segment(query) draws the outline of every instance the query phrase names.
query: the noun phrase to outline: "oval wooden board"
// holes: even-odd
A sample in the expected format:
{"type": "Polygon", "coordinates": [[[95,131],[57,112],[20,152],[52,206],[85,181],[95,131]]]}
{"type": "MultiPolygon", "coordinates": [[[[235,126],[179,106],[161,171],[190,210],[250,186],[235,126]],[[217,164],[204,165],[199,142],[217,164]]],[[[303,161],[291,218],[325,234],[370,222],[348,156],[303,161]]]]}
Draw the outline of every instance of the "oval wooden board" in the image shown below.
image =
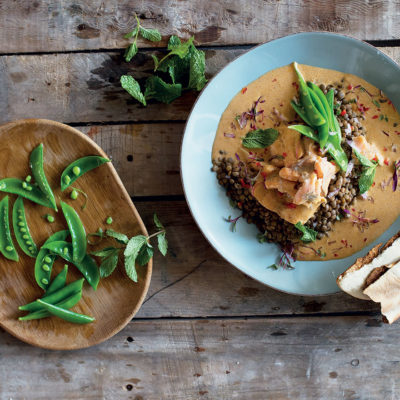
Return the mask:
{"type": "MultiPolygon", "coordinates": [[[[0,127],[0,178],[9,177],[25,178],[30,172],[29,165],[29,155],[34,148],[42,142],[44,146],[44,166],[46,175],[55,194],[58,204],[60,199],[72,205],[81,217],[87,232],[94,232],[100,227],[107,229],[105,221],[108,216],[113,216],[112,229],[125,233],[129,236],[148,233],[120,179],[111,163],[105,164],[81,177],[75,182],[74,186],[84,190],[88,195],[89,199],[86,209],[82,212],[83,196],[74,201],[69,198],[70,188],[61,194],[60,187],[60,176],[65,167],[78,158],[89,155],[108,156],[93,141],[79,131],[63,124],[43,119],[30,119],[9,123],[0,127]]],[[[39,288],[34,279],[34,259],[27,256],[18,249],[20,262],[9,261],[0,255],[0,325],[11,334],[28,343],[45,348],[62,350],[84,348],[102,342],[117,333],[130,321],[141,305],[149,287],[152,269],[152,261],[145,267],[138,267],[138,283],[132,282],[125,274],[122,256],[117,268],[111,276],[100,281],[96,292],[85,281],[82,300],[73,308],[74,311],[90,315],[97,319],[94,323],[82,326],[69,323],[54,317],[33,321],[18,321],[18,317],[25,314],[18,310],[18,306],[34,300],[43,295],[43,290],[39,288]]],[[[39,247],[52,233],[67,228],[61,209],[58,213],[26,200],[24,201],[28,222],[34,240],[39,247]],[[50,224],[41,217],[48,213],[55,216],[57,222],[50,224]]],[[[81,274],[74,266],[70,264],[67,280],[69,282],[80,278],[81,274]]],[[[57,260],[53,268],[52,278],[60,271],[65,263],[61,260],[57,260]]],[[[109,240],[103,240],[101,246],[88,246],[88,251],[93,251],[106,246],[109,240]]],[[[16,196],[10,195],[10,210],[16,196]]],[[[0,199],[6,195],[0,192],[0,199]]]]}

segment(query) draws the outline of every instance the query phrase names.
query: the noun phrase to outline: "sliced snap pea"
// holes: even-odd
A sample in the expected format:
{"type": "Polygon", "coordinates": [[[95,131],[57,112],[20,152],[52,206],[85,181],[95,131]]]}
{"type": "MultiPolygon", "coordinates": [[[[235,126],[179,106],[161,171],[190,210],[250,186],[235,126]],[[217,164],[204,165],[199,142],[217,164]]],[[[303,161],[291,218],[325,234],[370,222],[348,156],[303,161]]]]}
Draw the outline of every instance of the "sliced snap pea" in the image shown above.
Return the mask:
{"type": "Polygon", "coordinates": [[[304,109],[306,116],[312,127],[317,126],[323,125],[326,121],[315,106],[312,100],[310,95],[310,91],[302,75],[298,69],[296,61],[294,62],[294,68],[298,78],[300,99],[301,105],[304,109]]]}
{"type": "Polygon", "coordinates": [[[0,191],[8,193],[16,194],[29,200],[33,202],[46,207],[53,208],[52,204],[37,186],[26,182],[20,179],[14,178],[5,178],[0,181],[0,191]]]}
{"type": "Polygon", "coordinates": [[[9,223],[9,199],[7,195],[0,201],[0,251],[6,258],[14,261],[18,261],[19,257],[12,240],[9,223]]]}
{"type": "Polygon", "coordinates": [[[81,176],[93,169],[105,163],[110,162],[110,160],[99,156],[87,156],[76,160],[68,166],[64,170],[61,177],[61,190],[63,191],[66,189],[75,181],[81,176]]]}
{"type": "Polygon", "coordinates": [[[329,130],[333,129],[332,111],[330,106],[325,95],[319,86],[318,86],[312,82],[307,82],[307,83],[310,88],[316,95],[319,99],[322,104],[325,111],[325,115],[327,116],[327,121],[329,125],[329,130]]]}
{"type": "MultiPolygon", "coordinates": [[[[54,292],[48,295],[47,294],[41,299],[49,303],[56,304],[64,300],[74,294],[82,291],[84,279],[83,278],[73,282],[54,292]]],[[[26,311],[31,311],[31,312],[44,309],[35,301],[19,307],[19,310],[26,311]]]]}
{"type": "Polygon", "coordinates": [[[24,205],[23,202],[23,198],[19,196],[16,200],[13,207],[13,223],[14,233],[18,243],[23,252],[34,259],[37,256],[38,252],[36,244],[35,244],[31,235],[29,229],[26,218],[24,205]]]}
{"type": "Polygon", "coordinates": [[[65,203],[61,201],[61,206],[63,213],[68,225],[72,240],[73,256],[73,263],[80,263],[86,255],[87,243],[86,238],[86,234],[85,229],[79,216],[76,211],[72,207],[65,203]]]}
{"type": "Polygon", "coordinates": [[[57,211],[57,207],[55,198],[52,190],[48,182],[44,171],[43,162],[43,145],[42,143],[34,149],[31,153],[30,158],[30,165],[33,176],[37,185],[42,192],[49,201],[53,209],[57,211]]]}
{"type": "MultiPolygon", "coordinates": [[[[56,304],[56,306],[61,307],[59,308],[69,309],[76,305],[80,300],[82,296],[82,292],[77,292],[72,295],[64,300],[56,304]]],[[[39,319],[47,317],[51,315],[47,310],[44,309],[37,311],[28,314],[22,317],[17,318],[22,321],[26,320],[30,320],[39,319]]]]}
{"type": "Polygon", "coordinates": [[[77,324],[86,324],[95,321],[95,318],[82,314],[76,313],[54,305],[39,299],[37,303],[53,315],[58,317],[69,322],[77,324]]]}
{"type": "Polygon", "coordinates": [[[287,127],[290,129],[296,130],[305,136],[310,138],[315,141],[318,142],[319,138],[314,129],[309,126],[305,125],[292,125],[287,127]]]}
{"type": "MultiPolygon", "coordinates": [[[[54,262],[57,256],[51,253],[49,250],[42,247],[39,252],[36,258],[35,265],[34,269],[35,279],[37,283],[42,289],[46,290],[49,288],[52,269],[54,262]]],[[[56,232],[56,233],[49,237],[44,244],[50,243],[54,241],[66,240],[69,235],[69,231],[67,230],[56,232]]]]}
{"type": "Polygon", "coordinates": [[[310,126],[312,125],[305,114],[305,113],[304,109],[301,106],[297,105],[292,99],[291,104],[292,107],[295,111],[306,124],[310,126]]]}
{"type": "Polygon", "coordinates": [[[46,295],[49,295],[59,290],[65,286],[67,274],[68,272],[68,265],[65,265],[63,269],[53,280],[48,287],[47,292],[46,290],[46,295]]]}
{"type": "Polygon", "coordinates": [[[52,253],[56,254],[76,266],[86,279],[89,284],[96,290],[100,279],[99,269],[96,263],[93,258],[86,254],[82,261],[78,263],[73,261],[73,249],[72,244],[64,241],[57,241],[44,245],[43,247],[49,249],[52,253]]]}

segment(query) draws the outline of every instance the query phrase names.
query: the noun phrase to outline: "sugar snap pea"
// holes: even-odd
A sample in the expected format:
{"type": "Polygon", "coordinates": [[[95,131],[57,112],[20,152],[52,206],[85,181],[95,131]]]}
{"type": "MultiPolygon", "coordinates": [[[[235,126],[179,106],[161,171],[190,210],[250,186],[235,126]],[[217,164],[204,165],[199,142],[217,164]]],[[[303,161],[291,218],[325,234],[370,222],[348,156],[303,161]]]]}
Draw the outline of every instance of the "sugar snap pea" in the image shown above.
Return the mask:
{"type": "MultiPolygon", "coordinates": [[[[80,300],[82,296],[82,292],[77,292],[72,295],[64,300],[54,305],[65,309],[69,309],[76,305],[80,300]]],[[[22,321],[26,320],[30,320],[39,319],[47,317],[51,315],[47,310],[43,309],[28,314],[22,317],[17,318],[22,321]]]]}
{"type": "Polygon", "coordinates": [[[296,61],[294,63],[294,68],[298,77],[300,98],[301,104],[304,109],[307,119],[312,126],[318,126],[323,125],[326,121],[314,104],[312,99],[310,95],[310,91],[302,75],[298,69],[296,61]]]}
{"type": "Polygon", "coordinates": [[[44,171],[43,162],[43,145],[42,143],[34,149],[31,153],[30,158],[30,165],[33,176],[37,185],[42,192],[50,203],[53,209],[57,211],[57,207],[55,198],[52,190],[48,182],[44,171]]]}
{"type": "Polygon", "coordinates": [[[100,279],[99,269],[94,259],[87,254],[85,256],[81,262],[73,262],[73,249],[72,244],[64,241],[57,241],[44,245],[43,247],[49,250],[53,253],[63,258],[67,261],[75,265],[78,269],[83,275],[86,279],[89,284],[96,290],[100,279]]]}
{"type": "Polygon", "coordinates": [[[53,208],[52,204],[42,191],[37,186],[17,178],[5,178],[0,181],[0,191],[8,193],[16,194],[33,202],[46,207],[53,208]]]}
{"type": "Polygon", "coordinates": [[[34,242],[29,230],[28,224],[26,218],[24,205],[23,198],[19,196],[16,200],[13,207],[13,218],[12,216],[13,223],[14,233],[18,243],[23,252],[29,256],[35,258],[38,252],[36,244],[34,242]]]}
{"type": "Polygon", "coordinates": [[[68,225],[72,240],[73,256],[73,263],[79,263],[82,261],[86,254],[87,245],[85,229],[78,214],[72,207],[65,203],[61,201],[61,206],[63,213],[68,225]]]}
{"type": "Polygon", "coordinates": [[[44,301],[39,299],[37,303],[53,315],[58,317],[69,322],[77,324],[86,324],[95,321],[95,318],[86,315],[73,312],[44,301]]]}
{"type": "MultiPolygon", "coordinates": [[[[48,295],[47,294],[41,299],[47,302],[52,304],[56,304],[64,300],[74,294],[82,291],[83,283],[85,279],[81,278],[48,295]]],[[[25,311],[29,311],[33,312],[38,310],[43,309],[37,301],[35,301],[19,307],[19,310],[25,311]]]]}
{"type": "Polygon", "coordinates": [[[65,286],[67,274],[68,272],[68,265],[65,265],[63,269],[53,280],[48,287],[46,291],[46,295],[49,295],[57,291],[65,286]]]}
{"type": "Polygon", "coordinates": [[[0,201],[0,251],[6,258],[14,261],[18,261],[19,257],[12,240],[9,223],[9,199],[7,195],[0,201]]]}
{"type": "Polygon", "coordinates": [[[101,165],[110,161],[111,160],[98,156],[87,156],[76,160],[66,167],[61,176],[61,190],[63,191],[68,188],[71,184],[84,174],[101,165]]]}
{"type": "MultiPolygon", "coordinates": [[[[49,288],[52,269],[54,262],[57,256],[51,253],[49,250],[42,247],[39,251],[36,258],[34,270],[35,279],[37,283],[42,289],[46,290],[49,288]]],[[[46,244],[56,241],[65,240],[69,235],[69,230],[64,230],[55,233],[48,238],[45,243],[46,244]]]]}

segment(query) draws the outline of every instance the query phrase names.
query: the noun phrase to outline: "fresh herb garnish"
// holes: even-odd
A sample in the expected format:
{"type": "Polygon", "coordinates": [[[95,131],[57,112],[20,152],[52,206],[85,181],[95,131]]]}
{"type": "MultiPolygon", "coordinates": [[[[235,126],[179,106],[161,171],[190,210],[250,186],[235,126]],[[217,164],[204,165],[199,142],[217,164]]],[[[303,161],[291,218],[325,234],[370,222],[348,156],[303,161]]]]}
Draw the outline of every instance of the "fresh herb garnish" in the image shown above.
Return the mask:
{"type": "Polygon", "coordinates": [[[372,98],[372,102],[379,110],[381,107],[381,106],[379,102],[377,100],[373,99],[372,98]]]}
{"type": "Polygon", "coordinates": [[[361,194],[367,192],[372,185],[374,180],[377,164],[377,163],[368,159],[353,148],[353,151],[363,167],[363,169],[358,181],[359,189],[361,194]]]}
{"type": "MultiPolygon", "coordinates": [[[[199,91],[203,88],[207,81],[205,77],[205,53],[195,47],[193,43],[194,37],[189,38],[186,42],[181,42],[179,38],[175,36],[171,36],[168,43],[168,48],[169,52],[160,60],[154,55],[152,55],[154,63],[154,71],[158,75],[153,75],[147,78],[143,88],[132,76],[124,75],[120,77],[121,86],[133,97],[145,106],[147,105],[147,100],[152,99],[168,104],[181,96],[184,90],[194,90],[199,91]]],[[[151,30],[140,27],[139,32],[144,38],[153,37],[149,33],[151,30]]],[[[134,52],[134,49],[127,48],[127,52],[134,52]]]]}
{"type": "Polygon", "coordinates": [[[236,232],[236,225],[238,221],[242,216],[241,215],[237,217],[232,219],[231,215],[229,215],[228,218],[224,218],[224,222],[225,221],[231,224],[230,227],[231,232],[236,232]]]}
{"type": "Polygon", "coordinates": [[[303,233],[303,234],[300,240],[304,242],[312,242],[316,240],[318,232],[301,224],[301,222],[299,222],[294,225],[299,231],[303,233]]]}
{"type": "Polygon", "coordinates": [[[398,183],[398,175],[400,171],[400,160],[394,164],[393,180],[392,189],[394,191],[396,191],[398,183]]]}
{"type": "Polygon", "coordinates": [[[118,264],[119,254],[123,249],[124,259],[124,264],[128,277],[137,283],[137,278],[136,263],[142,266],[146,265],[153,256],[154,250],[150,242],[152,238],[157,237],[158,243],[158,249],[163,256],[167,255],[168,246],[168,242],[166,238],[166,231],[156,214],[153,215],[154,223],[158,231],[150,236],[138,235],[129,238],[124,234],[108,228],[105,233],[100,230],[90,236],[98,236],[102,238],[106,236],[115,239],[121,246],[117,247],[111,246],[102,249],[91,253],[91,254],[101,258],[100,273],[101,277],[106,277],[112,274],[118,264]]]}
{"type": "Polygon", "coordinates": [[[126,50],[124,55],[126,62],[130,62],[132,58],[136,55],[138,51],[137,40],[139,35],[145,39],[150,41],[155,42],[161,41],[161,35],[157,29],[148,29],[141,26],[140,21],[135,13],[135,18],[137,23],[136,27],[130,32],[124,36],[127,39],[134,37],[134,42],[130,44],[130,45],[126,50]]]}
{"type": "Polygon", "coordinates": [[[264,130],[262,129],[258,129],[251,131],[250,130],[242,140],[242,145],[247,148],[251,149],[256,148],[262,149],[271,145],[275,142],[279,134],[279,132],[273,128],[269,128],[264,130]]]}

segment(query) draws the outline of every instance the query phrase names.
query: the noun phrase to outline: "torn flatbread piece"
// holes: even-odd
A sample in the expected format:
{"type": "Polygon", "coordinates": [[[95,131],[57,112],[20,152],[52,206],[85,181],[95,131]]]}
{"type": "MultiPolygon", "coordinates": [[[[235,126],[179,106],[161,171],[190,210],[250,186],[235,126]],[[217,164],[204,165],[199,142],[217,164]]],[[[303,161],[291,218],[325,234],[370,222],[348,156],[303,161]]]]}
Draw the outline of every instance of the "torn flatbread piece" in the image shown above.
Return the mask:
{"type": "Polygon", "coordinates": [[[391,324],[400,317],[400,262],[398,262],[364,290],[364,294],[374,301],[381,304],[381,313],[386,318],[387,322],[391,324]]]}
{"type": "Polygon", "coordinates": [[[385,266],[389,268],[400,260],[400,232],[395,235],[382,247],[382,244],[379,244],[370,250],[366,256],[357,259],[356,262],[340,275],[338,276],[337,281],[338,286],[345,292],[356,298],[369,300],[368,295],[363,291],[366,286],[366,280],[373,270],[379,267],[385,266]]]}

